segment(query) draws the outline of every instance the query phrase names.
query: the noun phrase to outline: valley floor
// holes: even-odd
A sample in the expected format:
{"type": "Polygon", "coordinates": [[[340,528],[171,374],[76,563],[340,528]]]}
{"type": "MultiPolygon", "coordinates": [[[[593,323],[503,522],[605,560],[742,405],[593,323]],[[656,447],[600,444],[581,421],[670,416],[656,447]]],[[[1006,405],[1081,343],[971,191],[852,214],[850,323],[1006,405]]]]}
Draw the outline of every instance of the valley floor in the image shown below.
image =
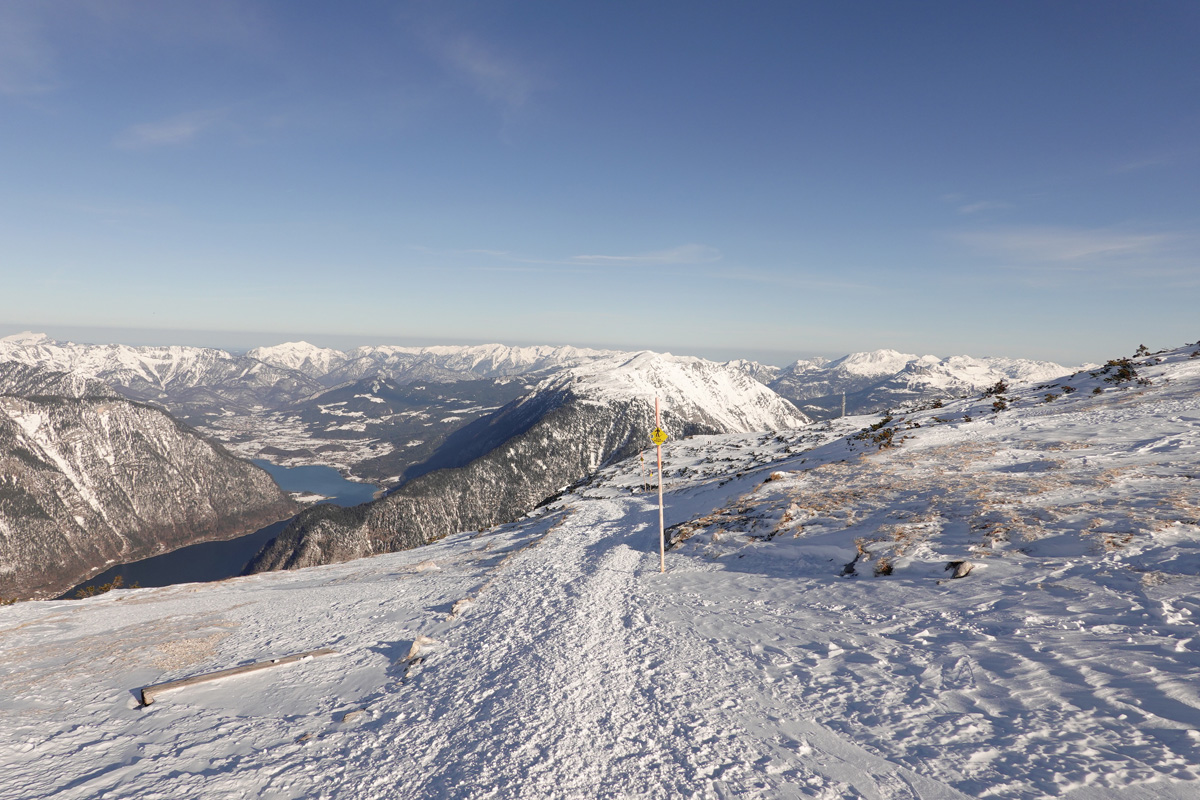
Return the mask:
{"type": "Polygon", "coordinates": [[[0,609],[1,796],[5,798],[545,798],[549,797],[1190,798],[1200,795],[1200,577],[1200,541],[1193,484],[1200,458],[1200,401],[1182,387],[1133,403],[1135,389],[1093,398],[1082,391],[1064,406],[941,424],[932,415],[967,414],[966,407],[913,415],[912,440],[892,450],[854,449],[843,435],[875,420],[862,418],[775,435],[700,437],[668,445],[668,523],[677,542],[659,574],[656,496],[642,489],[637,459],[618,465],[521,522],[414,550],[338,565],[196,585],[114,592],[87,601],[23,603],[0,609]],[[144,685],[324,646],[340,654],[168,693],[141,709],[135,691],[144,685]],[[949,559],[978,564],[964,579],[950,579],[949,559]]]}

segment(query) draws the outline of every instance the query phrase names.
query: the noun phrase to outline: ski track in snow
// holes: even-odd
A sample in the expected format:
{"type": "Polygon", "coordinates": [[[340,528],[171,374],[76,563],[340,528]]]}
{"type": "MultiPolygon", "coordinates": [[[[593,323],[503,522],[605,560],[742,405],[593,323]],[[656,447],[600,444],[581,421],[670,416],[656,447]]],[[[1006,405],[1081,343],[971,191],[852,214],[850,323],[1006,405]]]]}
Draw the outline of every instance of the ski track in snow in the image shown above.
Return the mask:
{"type": "Polygon", "coordinates": [[[1013,400],[1021,412],[983,413],[977,399],[909,416],[923,425],[895,450],[849,449],[843,435],[879,419],[866,416],[779,434],[700,437],[666,446],[667,520],[679,542],[659,574],[656,497],[644,491],[636,458],[602,470],[595,480],[518,523],[448,538],[425,548],[337,565],[198,585],[114,592],[87,601],[23,603],[0,609],[1,798],[534,798],[555,797],[844,798],[946,800],[953,798],[1188,798],[1200,796],[1200,644],[1196,473],[1200,440],[1199,361],[1183,361],[1171,380],[1148,392],[1120,388],[1093,399],[1086,379],[1071,396],[1043,404],[1034,389],[1013,400]],[[140,686],[324,646],[341,654],[165,694],[147,709],[136,706],[140,686]],[[950,580],[942,566],[953,557],[979,564],[965,580],[950,580]],[[884,558],[895,564],[891,575],[871,574],[884,558]],[[935,422],[970,412],[974,422],[935,422]],[[853,558],[857,577],[839,574],[853,558]]]}

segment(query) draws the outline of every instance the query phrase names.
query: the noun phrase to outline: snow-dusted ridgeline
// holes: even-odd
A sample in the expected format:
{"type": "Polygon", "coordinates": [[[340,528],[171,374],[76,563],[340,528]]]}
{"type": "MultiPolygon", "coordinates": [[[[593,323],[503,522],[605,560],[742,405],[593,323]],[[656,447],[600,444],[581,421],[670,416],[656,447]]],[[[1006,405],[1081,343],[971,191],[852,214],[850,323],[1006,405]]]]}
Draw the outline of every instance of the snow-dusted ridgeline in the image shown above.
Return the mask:
{"type": "Polygon", "coordinates": [[[246,356],[240,356],[218,349],[181,346],[134,347],[120,344],[94,345],[55,341],[42,334],[26,333],[0,338],[0,362],[11,361],[52,370],[71,372],[102,380],[129,398],[160,404],[179,416],[208,411],[235,410],[244,414],[256,408],[280,407],[319,392],[325,387],[295,371],[280,368],[246,356]]]}
{"type": "Polygon", "coordinates": [[[299,371],[329,386],[376,376],[403,382],[413,380],[453,380],[504,377],[547,372],[614,355],[615,351],[585,349],[568,346],[538,346],[516,347],[498,344],[463,346],[408,347],[404,346],[365,346],[346,352],[317,347],[305,342],[293,342],[269,347],[254,348],[247,355],[267,363],[299,371]]]}
{"type": "Polygon", "coordinates": [[[112,387],[101,381],[76,372],[64,372],[14,361],[0,361],[0,395],[13,395],[25,397],[43,396],[80,397],[105,397],[116,398],[120,396],[112,387]]]}

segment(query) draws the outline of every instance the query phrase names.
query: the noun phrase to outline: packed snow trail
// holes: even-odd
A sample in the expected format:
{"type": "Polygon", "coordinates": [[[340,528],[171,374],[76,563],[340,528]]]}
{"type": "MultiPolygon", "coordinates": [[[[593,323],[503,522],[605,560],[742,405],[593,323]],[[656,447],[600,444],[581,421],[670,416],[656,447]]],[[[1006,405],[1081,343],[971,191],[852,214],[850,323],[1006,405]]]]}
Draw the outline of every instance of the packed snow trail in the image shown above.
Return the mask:
{"type": "Polygon", "coordinates": [[[405,729],[403,746],[396,746],[394,727],[360,733],[341,756],[347,768],[323,789],[332,797],[394,798],[397,777],[413,797],[776,797],[787,796],[952,798],[965,796],[877,757],[810,721],[778,719],[779,710],[759,718],[820,743],[821,759],[834,766],[820,772],[797,765],[786,743],[765,751],[759,733],[746,730],[746,704],[777,699],[715,695],[708,684],[713,676],[741,687],[740,670],[752,677],[758,665],[734,661],[704,632],[668,626],[676,590],[688,579],[656,573],[656,512],[638,498],[584,502],[531,552],[514,557],[464,614],[432,628],[429,635],[442,645],[412,673],[403,693],[388,700],[405,729]]]}

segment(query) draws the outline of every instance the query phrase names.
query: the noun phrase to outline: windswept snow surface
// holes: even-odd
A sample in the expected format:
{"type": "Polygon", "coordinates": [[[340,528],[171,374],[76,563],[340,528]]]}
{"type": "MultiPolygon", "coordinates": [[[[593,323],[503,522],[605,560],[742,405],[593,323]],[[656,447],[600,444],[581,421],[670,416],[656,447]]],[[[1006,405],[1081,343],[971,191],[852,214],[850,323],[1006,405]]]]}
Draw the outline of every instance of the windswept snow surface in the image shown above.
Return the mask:
{"type": "Polygon", "coordinates": [[[867,416],[777,433],[699,437],[666,445],[667,521],[676,544],[659,574],[656,501],[634,459],[607,468],[591,482],[514,525],[449,537],[428,547],[342,564],[208,584],[114,592],[88,601],[23,603],[1,608],[0,759],[4,798],[211,797],[317,798],[778,797],[856,798],[1194,798],[1200,795],[1200,630],[1200,497],[1200,359],[1188,348],[1138,362],[1145,385],[1084,373],[1007,395],[1007,410],[992,411],[993,398],[960,401],[891,421],[857,439],[847,436],[883,420],[867,416]],[[173,692],[140,710],[133,693],[145,685],[326,646],[340,654],[173,692]],[[967,577],[951,580],[947,561],[975,563],[967,577]],[[869,439],[891,429],[895,447],[880,450],[869,439]]]}

